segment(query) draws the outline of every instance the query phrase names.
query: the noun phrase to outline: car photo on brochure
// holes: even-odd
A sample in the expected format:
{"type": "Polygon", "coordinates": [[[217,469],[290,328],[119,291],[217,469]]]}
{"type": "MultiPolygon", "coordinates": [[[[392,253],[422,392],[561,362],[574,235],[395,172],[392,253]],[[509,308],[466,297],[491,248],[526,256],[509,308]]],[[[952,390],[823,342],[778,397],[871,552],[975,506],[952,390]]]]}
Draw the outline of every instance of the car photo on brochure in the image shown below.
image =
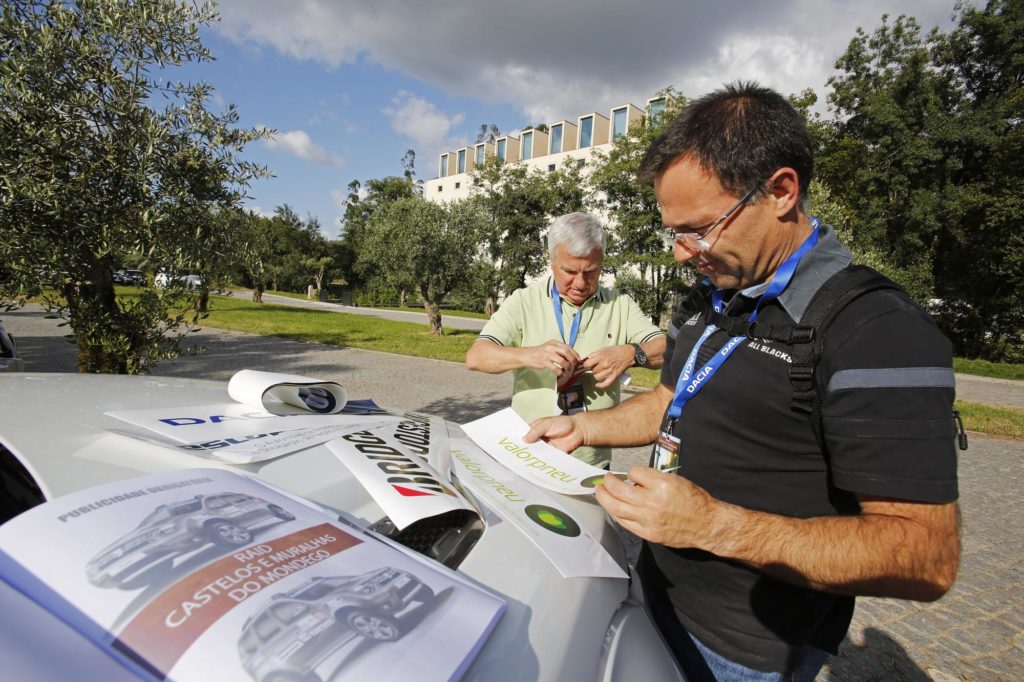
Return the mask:
{"type": "Polygon", "coordinates": [[[97,587],[131,589],[138,589],[154,579],[167,580],[173,578],[174,561],[212,546],[212,551],[204,556],[205,561],[212,560],[252,541],[258,529],[267,525],[292,521],[296,517],[281,507],[247,495],[226,492],[213,495],[198,495],[178,503],[160,506],[142,520],[136,529],[116,540],[94,557],[86,567],[88,580],[97,587]]]}

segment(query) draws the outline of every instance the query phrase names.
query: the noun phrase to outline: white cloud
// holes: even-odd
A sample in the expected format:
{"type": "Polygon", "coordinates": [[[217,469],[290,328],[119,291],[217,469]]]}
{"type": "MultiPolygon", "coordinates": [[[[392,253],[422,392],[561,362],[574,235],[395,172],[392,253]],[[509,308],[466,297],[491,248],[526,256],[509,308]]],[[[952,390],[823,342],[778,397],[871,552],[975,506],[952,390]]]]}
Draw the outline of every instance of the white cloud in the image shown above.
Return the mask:
{"type": "Polygon", "coordinates": [[[421,159],[434,159],[441,151],[466,145],[467,140],[454,137],[449,133],[463,122],[465,116],[461,113],[448,115],[439,110],[433,103],[406,91],[400,91],[392,100],[392,106],[386,108],[382,111],[390,120],[392,129],[406,137],[421,159]]]}
{"type": "Polygon", "coordinates": [[[220,0],[223,21],[217,29],[236,42],[269,47],[289,56],[339,66],[364,61],[377,63],[444,89],[447,93],[486,100],[510,102],[520,107],[529,122],[552,121],[630,101],[639,104],[665,85],[673,85],[689,97],[698,96],[730,80],[756,78],[788,95],[810,87],[824,97],[826,82],[858,25],[873,31],[883,14],[916,16],[926,30],[936,24],[948,25],[952,0],[778,0],[773,3],[752,3],[747,0],[639,0],[633,3],[596,3],[591,0],[520,0],[514,3],[496,0],[423,3],[413,0],[292,0],[220,0]]]}
{"type": "Polygon", "coordinates": [[[264,143],[266,147],[273,150],[280,151],[299,157],[317,164],[338,167],[343,166],[343,160],[340,156],[329,153],[321,147],[313,142],[307,133],[302,130],[273,133],[264,143]]]}

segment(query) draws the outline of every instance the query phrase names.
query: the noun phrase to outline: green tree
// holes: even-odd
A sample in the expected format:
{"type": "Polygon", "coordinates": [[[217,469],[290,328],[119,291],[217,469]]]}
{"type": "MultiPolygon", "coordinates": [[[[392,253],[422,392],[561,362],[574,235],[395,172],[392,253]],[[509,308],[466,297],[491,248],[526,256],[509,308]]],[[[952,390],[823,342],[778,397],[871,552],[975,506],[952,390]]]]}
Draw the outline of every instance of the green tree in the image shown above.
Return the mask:
{"type": "Polygon", "coordinates": [[[611,219],[612,227],[605,267],[616,274],[616,286],[632,296],[657,325],[674,292],[694,281],[695,276],[690,268],[685,269],[676,264],[670,250],[666,249],[660,236],[662,228],[660,213],[652,186],[636,180],[636,171],[646,151],[686,101],[671,88],[667,88],[659,93],[667,98],[665,112],[658,120],[631,125],[626,135],[618,139],[607,154],[595,152],[595,169],[589,179],[591,186],[604,197],[601,207],[611,219]]]}
{"type": "Polygon", "coordinates": [[[474,272],[477,280],[486,293],[485,313],[492,313],[496,299],[524,286],[527,279],[540,273],[546,262],[543,236],[552,218],[567,213],[584,210],[591,198],[576,163],[570,159],[552,172],[546,172],[521,164],[507,164],[494,156],[473,171],[473,193],[486,217],[485,228],[481,235],[474,272]]]}
{"type": "Polygon", "coordinates": [[[1020,211],[1024,206],[1024,170],[1021,165],[1024,67],[1020,47],[1024,39],[1024,5],[1015,1],[992,0],[982,9],[957,3],[957,26],[948,35],[935,28],[925,36],[914,18],[900,17],[891,23],[886,16],[871,36],[860,29],[836,65],[840,72],[829,81],[833,91],[828,98],[836,117],[826,130],[818,172],[837,198],[854,210],[853,245],[884,249],[889,260],[906,273],[918,298],[938,297],[944,304],[938,320],[961,354],[997,360],[1019,359],[1024,353],[1024,240],[1018,227],[1020,211]]]}
{"type": "Polygon", "coordinates": [[[148,264],[197,268],[203,255],[195,250],[196,242],[215,239],[207,210],[236,204],[249,180],[263,170],[239,160],[237,154],[260,133],[236,129],[237,113],[230,107],[218,115],[207,109],[210,86],[168,81],[171,66],[212,59],[199,37],[199,26],[216,18],[212,8],[163,0],[128,3],[112,0],[6,0],[0,19],[0,260],[11,274],[10,288],[17,296],[41,290],[47,305],[69,322],[77,345],[80,371],[140,373],[159,359],[178,353],[183,322],[183,291],[161,296],[146,290],[137,300],[117,300],[110,275],[124,253],[140,253],[148,264]],[[154,105],[169,102],[161,111],[154,105]]]}
{"type": "Polygon", "coordinates": [[[469,200],[448,205],[436,204],[417,196],[396,200],[375,214],[370,224],[360,255],[365,267],[375,269],[385,281],[396,286],[414,286],[420,293],[429,319],[431,334],[443,335],[441,306],[446,296],[468,278],[478,233],[484,219],[476,201],[469,200]]]}
{"type": "MultiPolygon", "coordinates": [[[[353,256],[352,270],[345,275],[350,285],[356,288],[363,288],[373,279],[374,271],[365,269],[365,259],[360,259],[363,249],[363,242],[368,232],[370,223],[376,214],[400,199],[420,197],[421,193],[420,184],[416,181],[412,172],[406,172],[403,177],[389,176],[384,178],[367,180],[365,186],[354,179],[348,186],[349,193],[346,200],[345,212],[342,218],[342,244],[353,256]]],[[[413,170],[408,166],[407,171],[413,170]]]]}
{"type": "Polygon", "coordinates": [[[953,80],[961,96],[957,103],[957,135],[951,154],[951,179],[945,206],[947,228],[939,236],[935,266],[936,296],[945,302],[939,322],[958,344],[958,351],[967,356],[1017,362],[1024,361],[1024,232],[1020,228],[1024,205],[1024,59],[1024,4],[1017,0],[989,1],[983,9],[958,2],[959,23],[946,40],[935,45],[936,61],[953,80]]]}

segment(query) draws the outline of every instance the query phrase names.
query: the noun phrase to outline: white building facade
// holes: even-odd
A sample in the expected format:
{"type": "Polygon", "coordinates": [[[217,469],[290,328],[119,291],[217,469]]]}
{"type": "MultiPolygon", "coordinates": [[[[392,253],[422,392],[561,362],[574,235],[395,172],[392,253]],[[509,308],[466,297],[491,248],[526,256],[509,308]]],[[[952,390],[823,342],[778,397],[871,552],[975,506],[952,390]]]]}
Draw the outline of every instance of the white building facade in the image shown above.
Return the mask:
{"type": "Polygon", "coordinates": [[[440,153],[437,164],[437,177],[424,183],[424,198],[439,203],[448,203],[465,199],[470,196],[473,183],[472,171],[491,157],[496,156],[509,163],[523,163],[532,168],[551,173],[568,161],[575,162],[583,168],[584,175],[589,174],[595,150],[608,152],[615,140],[625,135],[630,127],[643,122],[646,116],[658,117],[665,107],[666,99],[663,95],[649,98],[644,109],[628,103],[614,107],[605,115],[598,112],[591,112],[580,115],[574,121],[560,120],[547,124],[547,130],[529,129],[520,132],[519,136],[503,135],[490,142],[481,142],[471,146],[440,153]]]}

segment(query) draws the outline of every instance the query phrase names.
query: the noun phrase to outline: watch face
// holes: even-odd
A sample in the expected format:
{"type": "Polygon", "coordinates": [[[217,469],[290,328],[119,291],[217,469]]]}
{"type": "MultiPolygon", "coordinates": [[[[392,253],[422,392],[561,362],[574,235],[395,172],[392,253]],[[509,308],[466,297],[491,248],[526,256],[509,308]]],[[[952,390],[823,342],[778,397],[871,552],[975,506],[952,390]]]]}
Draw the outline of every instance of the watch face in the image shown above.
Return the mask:
{"type": "Polygon", "coordinates": [[[646,354],[642,348],[638,345],[635,345],[634,357],[634,361],[635,365],[640,366],[645,365],[648,359],[646,354]]]}

